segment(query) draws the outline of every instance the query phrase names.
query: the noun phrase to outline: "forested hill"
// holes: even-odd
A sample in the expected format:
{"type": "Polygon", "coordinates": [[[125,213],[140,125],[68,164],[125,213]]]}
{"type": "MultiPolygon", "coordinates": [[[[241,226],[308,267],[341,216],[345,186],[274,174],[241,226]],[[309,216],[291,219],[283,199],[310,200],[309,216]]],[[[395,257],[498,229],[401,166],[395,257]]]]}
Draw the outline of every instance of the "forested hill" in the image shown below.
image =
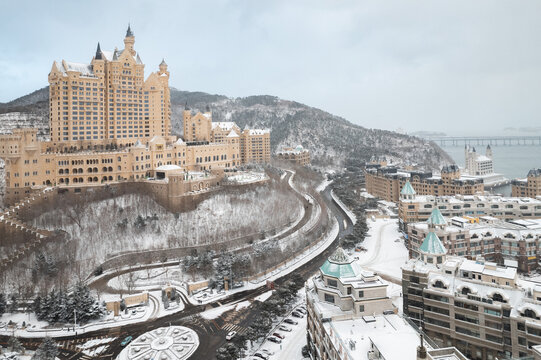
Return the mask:
{"type": "MultiPolygon", "coordinates": [[[[213,113],[213,121],[235,121],[240,127],[271,128],[271,144],[273,152],[283,146],[295,146],[300,144],[311,151],[312,157],[321,162],[337,165],[345,161],[359,163],[369,160],[372,156],[391,156],[402,160],[407,163],[425,164],[427,168],[436,169],[442,165],[453,162],[449,156],[436,145],[418,138],[383,130],[369,129],[353,124],[342,118],[313,107],[267,95],[232,98],[221,95],[215,95],[199,92],[182,91],[171,88],[173,132],[182,135],[182,113],[186,103],[190,109],[204,111],[208,105],[213,113]]],[[[48,86],[5,104],[0,104],[0,133],[5,133],[17,126],[28,126],[37,127],[44,138],[48,133],[48,86]]]]}

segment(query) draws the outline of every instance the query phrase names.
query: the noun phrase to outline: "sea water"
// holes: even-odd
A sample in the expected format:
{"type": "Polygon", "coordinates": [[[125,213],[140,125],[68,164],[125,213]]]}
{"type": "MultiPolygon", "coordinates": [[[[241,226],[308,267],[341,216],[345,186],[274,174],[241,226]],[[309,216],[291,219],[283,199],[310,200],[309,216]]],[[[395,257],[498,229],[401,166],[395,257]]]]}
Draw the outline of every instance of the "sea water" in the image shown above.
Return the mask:
{"type": "MultiPolygon", "coordinates": [[[[514,145],[510,146],[498,145],[492,145],[494,172],[504,175],[507,179],[525,178],[529,170],[535,168],[541,168],[541,145],[514,145]]],[[[448,153],[459,166],[463,168],[465,165],[464,144],[460,146],[446,146],[441,148],[448,153]]],[[[505,195],[510,195],[511,189],[509,185],[503,187],[495,188],[493,192],[505,195]]],[[[475,146],[477,152],[485,156],[486,145],[475,146]]]]}

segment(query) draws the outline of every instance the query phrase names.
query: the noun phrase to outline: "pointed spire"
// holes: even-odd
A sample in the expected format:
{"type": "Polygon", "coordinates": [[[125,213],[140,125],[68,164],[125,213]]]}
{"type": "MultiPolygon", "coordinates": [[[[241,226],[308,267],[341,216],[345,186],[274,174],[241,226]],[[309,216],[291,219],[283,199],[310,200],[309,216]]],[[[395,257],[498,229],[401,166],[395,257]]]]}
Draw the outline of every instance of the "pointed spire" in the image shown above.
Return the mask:
{"type": "Polygon", "coordinates": [[[125,38],[126,37],[133,37],[134,35],[131,29],[131,27],[129,23],[128,26],[126,34],[125,38]]]}
{"type": "Polygon", "coordinates": [[[100,45],[100,44],[98,41],[97,48],[95,58],[97,60],[101,60],[103,59],[101,50],[100,45]]]}
{"type": "Polygon", "coordinates": [[[117,48],[115,48],[113,56],[113,60],[118,60],[118,52],[117,48]]]}
{"type": "Polygon", "coordinates": [[[163,57],[162,59],[162,63],[161,61],[160,66],[167,66],[166,62],[165,61],[163,57]]]}
{"type": "Polygon", "coordinates": [[[187,100],[185,103],[185,110],[190,110],[190,108],[188,106],[187,100]]]}
{"type": "Polygon", "coordinates": [[[136,61],[137,64],[142,64],[142,60],[140,58],[139,54],[137,54],[136,61]]]}
{"type": "Polygon", "coordinates": [[[444,255],[447,253],[447,249],[446,249],[437,235],[432,231],[430,231],[425,238],[419,249],[422,253],[436,255],[444,255]]]}

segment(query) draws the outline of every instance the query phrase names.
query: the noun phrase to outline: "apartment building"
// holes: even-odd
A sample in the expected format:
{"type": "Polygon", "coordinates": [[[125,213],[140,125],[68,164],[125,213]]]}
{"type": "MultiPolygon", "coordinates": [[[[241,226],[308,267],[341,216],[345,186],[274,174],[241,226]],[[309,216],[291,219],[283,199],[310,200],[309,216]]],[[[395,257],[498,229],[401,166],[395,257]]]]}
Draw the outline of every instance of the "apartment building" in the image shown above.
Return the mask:
{"type": "Polygon", "coordinates": [[[517,220],[503,221],[493,217],[485,216],[476,218],[470,217],[454,217],[448,220],[443,217],[439,209],[435,208],[426,222],[412,223],[407,225],[407,244],[410,258],[420,258],[420,248],[424,240],[431,236],[436,236],[443,244],[449,255],[459,256],[474,259],[478,256],[483,256],[486,260],[502,264],[507,260],[515,261],[520,272],[529,272],[537,268],[541,252],[540,246],[541,232],[541,219],[531,220],[517,220]]]}
{"type": "Polygon", "coordinates": [[[528,173],[526,179],[516,179],[511,182],[512,186],[512,197],[529,197],[533,198],[541,196],[541,168],[536,169],[531,169],[528,173]]]}
{"type": "Polygon", "coordinates": [[[431,172],[401,170],[393,166],[367,165],[365,175],[366,189],[368,193],[385,201],[398,202],[400,198],[400,191],[408,181],[418,195],[448,196],[458,194],[471,195],[484,192],[483,179],[462,175],[457,165],[451,165],[443,167],[440,175],[435,175],[431,172]]]}
{"type": "Polygon", "coordinates": [[[284,148],[276,154],[278,159],[288,161],[298,165],[305,166],[310,164],[310,154],[309,150],[303,148],[302,145],[298,145],[296,148],[288,147],[284,148]]]}
{"type": "Polygon", "coordinates": [[[462,195],[448,196],[418,195],[411,184],[405,184],[401,191],[398,207],[400,227],[404,233],[407,229],[407,224],[427,221],[431,214],[434,208],[438,208],[443,215],[448,218],[455,217],[468,217],[477,218],[485,216],[491,216],[503,220],[534,219],[541,218],[541,198],[528,198],[506,197],[495,195],[462,195]]]}
{"type": "Polygon", "coordinates": [[[467,359],[455,348],[439,348],[429,339],[423,339],[416,328],[411,323],[399,316],[388,295],[388,284],[374,273],[363,269],[339,247],[334,254],[326,261],[320,269],[319,275],[309,280],[306,288],[307,314],[307,339],[311,358],[317,360],[399,360],[430,359],[463,360],[467,359]]]}
{"type": "Polygon", "coordinates": [[[532,347],[541,344],[541,288],[534,283],[518,280],[516,268],[501,267],[480,257],[475,261],[462,258],[443,255],[444,259],[441,264],[428,263],[420,259],[410,259],[402,269],[403,307],[404,315],[423,328],[428,337],[441,346],[455,347],[472,360],[515,359],[533,356],[532,347]]]}

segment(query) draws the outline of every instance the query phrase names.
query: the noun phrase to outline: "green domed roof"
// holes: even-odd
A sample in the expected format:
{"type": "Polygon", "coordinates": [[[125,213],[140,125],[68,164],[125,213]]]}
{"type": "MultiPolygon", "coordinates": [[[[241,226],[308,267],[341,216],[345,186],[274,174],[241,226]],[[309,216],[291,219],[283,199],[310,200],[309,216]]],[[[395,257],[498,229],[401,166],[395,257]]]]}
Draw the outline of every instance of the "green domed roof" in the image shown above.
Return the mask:
{"type": "Polygon", "coordinates": [[[428,220],[428,224],[435,225],[446,225],[447,223],[445,219],[438,208],[434,208],[428,220]]]}
{"type": "Polygon", "coordinates": [[[442,255],[447,253],[446,249],[438,237],[435,233],[431,231],[425,238],[421,246],[420,247],[420,251],[427,254],[442,255]]]}
{"type": "Polygon", "coordinates": [[[358,276],[361,272],[360,266],[347,256],[344,251],[340,246],[335,252],[323,265],[319,270],[325,275],[339,278],[354,277],[358,276]]]}
{"type": "Polygon", "coordinates": [[[415,195],[416,193],[409,181],[408,179],[403,187],[400,193],[403,195],[415,195]]]}

